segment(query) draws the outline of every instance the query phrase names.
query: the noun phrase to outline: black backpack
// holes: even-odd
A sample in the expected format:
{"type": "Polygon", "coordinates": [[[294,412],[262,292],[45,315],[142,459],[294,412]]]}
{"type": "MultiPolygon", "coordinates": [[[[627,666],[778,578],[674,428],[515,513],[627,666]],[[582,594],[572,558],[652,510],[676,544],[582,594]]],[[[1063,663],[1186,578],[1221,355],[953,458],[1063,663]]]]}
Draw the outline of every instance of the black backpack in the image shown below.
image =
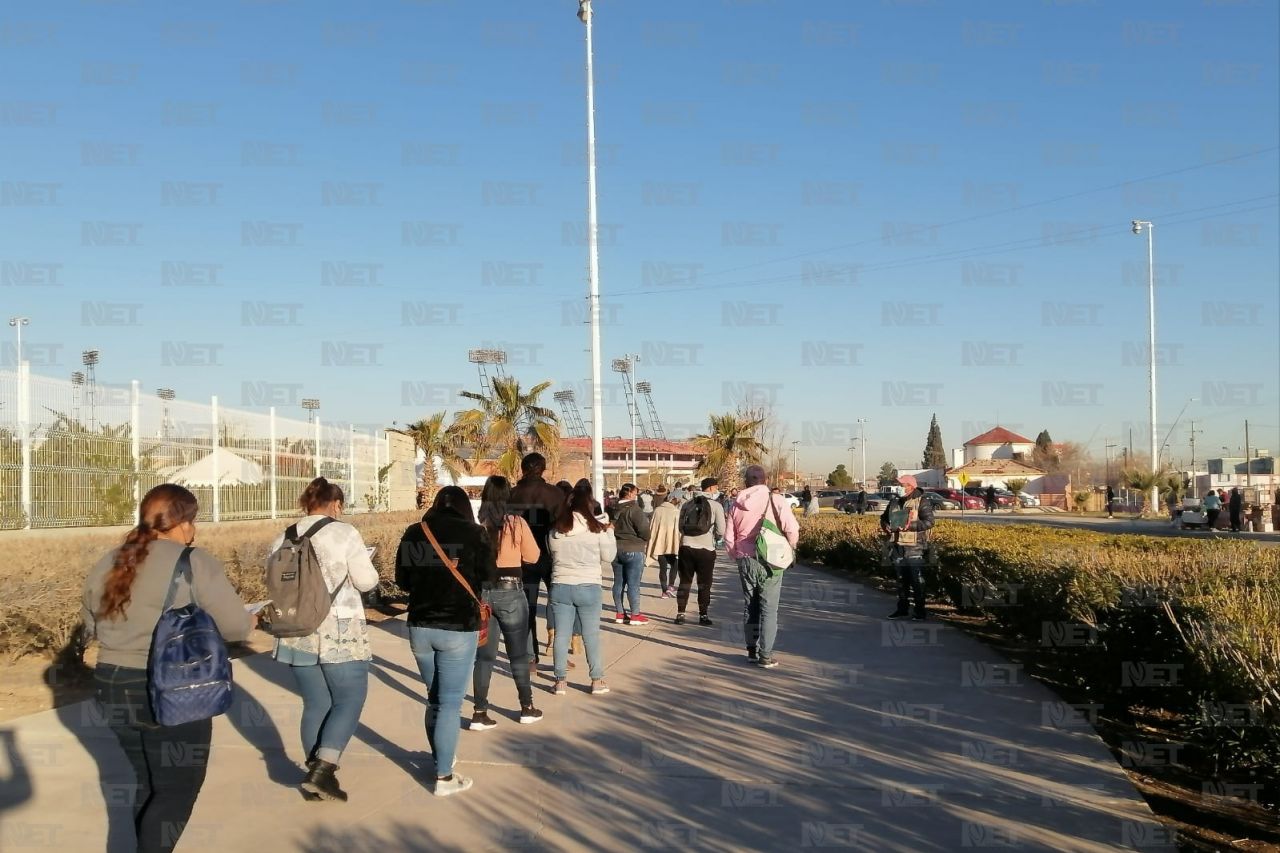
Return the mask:
{"type": "Polygon", "coordinates": [[[704,535],[712,529],[713,521],[713,512],[708,499],[703,495],[697,495],[681,508],[679,520],[679,529],[682,535],[689,536],[699,536],[704,535]]]}

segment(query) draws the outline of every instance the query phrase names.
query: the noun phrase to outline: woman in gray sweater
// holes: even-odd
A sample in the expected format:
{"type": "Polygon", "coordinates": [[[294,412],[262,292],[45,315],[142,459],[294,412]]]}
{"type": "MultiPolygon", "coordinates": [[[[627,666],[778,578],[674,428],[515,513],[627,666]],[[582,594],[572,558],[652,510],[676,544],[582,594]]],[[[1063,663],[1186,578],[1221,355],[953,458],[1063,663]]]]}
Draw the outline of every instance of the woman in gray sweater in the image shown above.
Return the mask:
{"type": "MultiPolygon", "coordinates": [[[[608,526],[594,514],[596,504],[589,484],[582,480],[573,490],[566,510],[556,520],[548,540],[552,563],[550,602],[556,625],[572,625],[575,619],[580,620],[592,684],[592,695],[600,695],[610,691],[604,680],[604,666],[600,638],[601,578],[603,567],[611,564],[617,552],[615,539],[608,526]]],[[[567,694],[567,665],[570,636],[563,631],[556,634],[554,648],[555,694],[567,694]]]]}
{"type": "MultiPolygon", "coordinates": [[[[89,635],[98,637],[99,651],[95,675],[96,696],[103,709],[103,718],[117,738],[135,772],[138,786],[133,807],[138,853],[172,850],[192,811],[205,777],[213,721],[206,719],[174,726],[159,726],[152,713],[147,688],[147,665],[152,635],[182,551],[194,543],[198,502],[192,493],[179,485],[163,484],[148,491],[141,504],[138,525],[128,533],[123,544],[106,555],[90,570],[83,589],[82,616],[89,635]],[[184,756],[184,761],[171,760],[174,755],[184,756]]],[[[184,606],[194,599],[213,618],[225,641],[244,641],[256,623],[229,582],[221,563],[206,551],[196,548],[190,554],[192,584],[180,581],[175,606],[184,606]]]]}

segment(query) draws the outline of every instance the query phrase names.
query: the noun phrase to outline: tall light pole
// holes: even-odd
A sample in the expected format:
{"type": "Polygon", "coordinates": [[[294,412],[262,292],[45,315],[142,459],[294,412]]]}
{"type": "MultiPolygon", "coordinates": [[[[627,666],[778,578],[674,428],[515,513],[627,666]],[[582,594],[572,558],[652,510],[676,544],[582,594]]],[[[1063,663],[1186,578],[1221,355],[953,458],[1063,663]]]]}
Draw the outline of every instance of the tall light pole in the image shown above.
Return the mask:
{"type": "Polygon", "coordinates": [[[602,369],[601,360],[599,274],[594,101],[593,46],[593,19],[592,0],[579,0],[578,18],[585,24],[586,56],[588,219],[587,223],[589,306],[591,351],[592,401],[592,437],[591,442],[593,492],[601,500],[604,492],[602,369]]]}
{"type": "MultiPolygon", "coordinates": [[[[1151,453],[1150,470],[1154,478],[1158,470],[1159,447],[1157,443],[1157,410],[1155,312],[1154,273],[1153,222],[1133,219],[1132,230],[1135,235],[1141,235],[1145,229],[1148,239],[1148,264],[1149,354],[1149,409],[1151,453]]],[[[1154,482],[1150,489],[1149,502],[1149,512],[1156,513],[1158,503],[1158,487],[1154,482]]]]}
{"type": "Polygon", "coordinates": [[[855,474],[856,472],[856,461],[857,439],[855,438],[855,444],[853,444],[848,448],[851,453],[851,468],[855,474]]]}
{"type": "Polygon", "coordinates": [[[870,420],[866,418],[858,418],[857,422],[859,426],[859,443],[861,447],[862,455],[862,481],[859,487],[864,488],[867,480],[866,450],[865,425],[870,420]]]}
{"type": "Polygon", "coordinates": [[[9,317],[9,326],[15,328],[17,338],[16,367],[20,368],[23,362],[22,333],[22,329],[30,324],[30,318],[19,316],[9,317]]]}
{"type": "MultiPolygon", "coordinates": [[[[638,481],[637,466],[636,435],[638,412],[632,393],[627,393],[627,400],[628,412],[631,423],[631,460],[632,482],[638,481]]],[[[622,358],[612,360],[612,369],[616,372],[624,374],[624,382],[629,390],[634,363],[639,360],[639,355],[629,354],[622,358]]]]}
{"type": "Polygon", "coordinates": [[[793,490],[799,488],[798,477],[798,440],[792,440],[793,457],[793,467],[792,471],[793,477],[792,486],[793,490]]]}
{"type": "Polygon", "coordinates": [[[162,420],[160,437],[163,441],[169,439],[169,403],[173,401],[176,397],[175,390],[167,388],[159,388],[156,392],[157,397],[162,401],[162,420]]]}
{"type": "Polygon", "coordinates": [[[1111,449],[1117,447],[1117,444],[1105,444],[1104,449],[1104,453],[1106,468],[1106,484],[1109,488],[1111,485],[1111,479],[1110,458],[1109,453],[1111,449]]]}
{"type": "Polygon", "coordinates": [[[311,398],[303,398],[300,403],[301,407],[308,411],[308,423],[311,424],[314,420],[314,414],[320,407],[320,403],[319,399],[311,398]]]}
{"type": "Polygon", "coordinates": [[[87,386],[86,395],[89,408],[89,428],[91,433],[96,430],[96,366],[100,361],[100,352],[96,350],[87,350],[82,352],[82,363],[87,369],[87,386]]]}

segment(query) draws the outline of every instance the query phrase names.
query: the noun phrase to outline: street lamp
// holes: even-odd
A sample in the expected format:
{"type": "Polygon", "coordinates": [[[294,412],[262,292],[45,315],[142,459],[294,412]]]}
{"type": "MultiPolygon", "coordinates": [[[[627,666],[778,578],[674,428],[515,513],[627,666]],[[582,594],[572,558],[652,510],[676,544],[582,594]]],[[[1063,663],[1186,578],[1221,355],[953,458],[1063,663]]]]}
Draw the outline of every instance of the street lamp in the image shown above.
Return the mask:
{"type": "MultiPolygon", "coordinates": [[[[856,437],[852,440],[856,443],[850,445],[848,449],[851,453],[851,468],[855,474],[856,472],[856,458],[855,454],[857,449],[857,444],[858,440],[856,437]]],[[[864,487],[860,483],[860,489],[864,487]]]]}
{"type": "Polygon", "coordinates": [[[589,306],[591,355],[592,397],[592,480],[594,492],[598,498],[603,495],[604,485],[603,456],[603,411],[600,324],[599,265],[597,209],[593,51],[593,19],[592,0],[579,0],[578,16],[585,26],[587,139],[587,186],[588,202],[587,219],[589,306]]]}
{"type": "Polygon", "coordinates": [[[30,318],[19,316],[9,318],[9,326],[16,329],[17,343],[16,364],[20,368],[23,362],[22,335],[22,328],[30,324],[30,318]]]}
{"type": "Polygon", "coordinates": [[[865,488],[867,477],[866,450],[865,425],[870,420],[866,418],[858,418],[856,422],[859,424],[859,442],[862,452],[862,479],[860,484],[860,488],[865,488]]]}
{"type": "Polygon", "coordinates": [[[800,442],[797,440],[792,440],[793,458],[793,468],[792,472],[793,476],[793,483],[792,488],[794,490],[799,488],[798,477],[798,446],[800,442]]]}
{"type": "MultiPolygon", "coordinates": [[[[1157,417],[1156,359],[1154,274],[1153,222],[1133,219],[1132,230],[1135,235],[1140,235],[1145,231],[1148,238],[1148,292],[1149,326],[1149,407],[1151,454],[1150,469],[1153,476],[1158,472],[1157,417]]],[[[1158,485],[1152,484],[1149,499],[1149,510],[1154,513],[1158,504],[1158,485]]]]}
{"type": "Polygon", "coordinates": [[[1104,453],[1106,468],[1106,474],[1107,486],[1111,487],[1111,479],[1110,458],[1109,453],[1110,449],[1117,447],[1117,444],[1106,444],[1104,447],[1104,453]]]}

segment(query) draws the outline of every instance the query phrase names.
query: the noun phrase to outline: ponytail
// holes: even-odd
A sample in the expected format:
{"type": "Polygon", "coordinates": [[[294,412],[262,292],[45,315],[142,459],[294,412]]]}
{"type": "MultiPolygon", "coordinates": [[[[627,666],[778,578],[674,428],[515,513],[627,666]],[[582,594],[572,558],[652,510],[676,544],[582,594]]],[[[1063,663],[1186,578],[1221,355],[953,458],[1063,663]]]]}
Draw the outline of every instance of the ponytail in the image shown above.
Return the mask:
{"type": "Polygon", "coordinates": [[[140,505],[138,525],[127,534],[123,543],[117,551],[112,566],[106,573],[98,617],[109,620],[124,617],[126,608],[131,601],[131,591],[139,566],[145,562],[150,546],[160,535],[186,522],[193,521],[198,513],[198,502],[194,495],[184,487],[173,484],[163,484],[148,491],[140,505]]]}

